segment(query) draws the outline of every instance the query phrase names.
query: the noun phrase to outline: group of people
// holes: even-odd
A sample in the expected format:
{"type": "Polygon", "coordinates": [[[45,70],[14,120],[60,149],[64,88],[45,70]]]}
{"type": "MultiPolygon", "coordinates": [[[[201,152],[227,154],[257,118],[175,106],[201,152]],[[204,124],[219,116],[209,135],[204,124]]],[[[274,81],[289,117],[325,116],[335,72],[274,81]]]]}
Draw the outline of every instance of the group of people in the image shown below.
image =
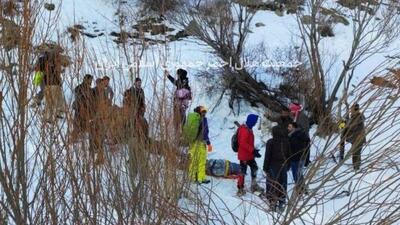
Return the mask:
{"type": "MultiPolygon", "coordinates": [[[[309,125],[300,105],[296,103],[292,103],[289,107],[290,111],[286,109],[282,111],[279,117],[265,116],[270,120],[279,123],[272,128],[272,138],[267,141],[264,159],[263,170],[267,178],[265,191],[264,195],[268,201],[272,208],[283,207],[286,199],[287,179],[287,171],[291,169],[295,183],[295,189],[296,193],[300,194],[306,191],[303,180],[303,169],[306,165],[307,160],[309,160],[310,138],[308,133],[309,125]]],[[[255,138],[252,129],[256,124],[258,119],[258,115],[249,114],[245,123],[239,127],[237,136],[238,142],[238,158],[240,162],[241,169],[241,173],[238,178],[237,187],[238,188],[237,195],[241,196],[245,194],[245,176],[247,172],[247,167],[250,167],[251,173],[251,192],[259,191],[264,192],[263,188],[258,185],[256,179],[257,178],[258,166],[255,160],[259,151],[255,149],[254,140],[255,138]]]]}
{"type": "MultiPolygon", "coordinates": [[[[135,78],[133,86],[127,89],[123,94],[122,108],[114,104],[113,105],[114,93],[110,85],[110,77],[106,76],[96,79],[94,88],[92,85],[94,78],[91,74],[86,74],[81,82],[74,90],[74,97],[73,108],[74,112],[73,127],[71,134],[71,140],[74,141],[80,137],[84,137],[85,132],[89,134],[90,146],[91,152],[96,152],[98,156],[98,163],[103,162],[103,144],[108,141],[108,143],[115,143],[123,141],[130,137],[140,137],[140,139],[147,139],[149,130],[148,124],[145,118],[146,107],[144,90],[141,88],[142,81],[139,77],[135,78]]],[[[64,118],[67,108],[62,89],[62,80],[61,75],[63,68],[57,60],[60,53],[54,50],[44,51],[39,57],[35,67],[35,73],[33,83],[39,87],[39,91],[34,98],[33,106],[40,106],[42,101],[45,100],[44,113],[43,121],[50,124],[54,124],[59,119],[64,118]]],[[[166,77],[176,86],[176,90],[174,94],[174,122],[176,128],[181,128],[185,121],[185,114],[192,96],[186,69],[177,69],[177,79],[166,73],[166,77]]]]}
{"type": "MultiPolygon", "coordinates": [[[[308,192],[304,182],[304,169],[310,162],[310,146],[311,142],[309,134],[310,124],[308,118],[304,113],[300,104],[296,103],[291,103],[287,109],[283,109],[279,117],[273,117],[268,114],[265,116],[272,121],[277,122],[277,125],[272,128],[272,138],[267,141],[266,146],[263,168],[264,173],[266,176],[266,189],[264,195],[273,210],[277,209],[282,210],[284,206],[287,192],[287,171],[290,169],[295,183],[294,193],[300,195],[308,192]]],[[[258,116],[253,114],[248,115],[245,125],[241,125],[238,131],[238,158],[240,162],[241,170],[237,184],[238,190],[237,194],[241,196],[245,194],[244,183],[244,177],[247,171],[248,166],[251,170],[251,191],[254,192],[261,189],[257,184],[256,179],[258,167],[255,158],[258,154],[258,150],[254,146],[254,135],[252,129],[257,122],[258,116]]],[[[361,151],[366,141],[366,135],[364,123],[365,118],[361,112],[359,104],[355,104],[351,107],[350,118],[345,123],[345,125],[341,124],[342,128],[340,146],[340,160],[344,160],[345,141],[352,144],[349,155],[352,155],[353,167],[356,172],[360,170],[361,162],[361,151]]]]}
{"type": "MultiPolygon", "coordinates": [[[[92,153],[97,153],[97,162],[101,164],[104,160],[103,145],[105,140],[114,143],[130,137],[148,138],[148,126],[145,116],[146,108],[145,97],[141,78],[135,78],[133,86],[126,90],[123,95],[123,106],[119,107],[113,104],[114,93],[109,84],[111,79],[107,76],[96,79],[94,88],[92,85],[94,78],[91,74],[86,74],[82,82],[74,90],[75,100],[73,104],[74,116],[72,138],[75,139],[85,133],[89,133],[90,147],[92,153]]],[[[267,141],[263,169],[267,177],[265,197],[273,208],[282,208],[285,204],[287,184],[287,171],[291,170],[295,183],[295,192],[301,194],[306,192],[303,176],[303,170],[310,162],[310,123],[301,105],[297,103],[291,103],[288,108],[283,110],[279,116],[275,117],[267,113],[264,117],[279,124],[272,128],[272,138],[267,141]]],[[[207,109],[203,106],[198,106],[186,118],[186,112],[192,99],[192,94],[186,70],[177,69],[177,79],[166,73],[166,77],[177,87],[174,93],[174,120],[176,131],[181,131],[186,143],[189,147],[189,175],[192,180],[199,183],[210,183],[206,176],[206,169],[207,151],[211,152],[213,148],[210,141],[208,123],[206,115],[207,109]]],[[[61,68],[57,63],[57,54],[47,53],[38,58],[35,76],[42,76],[39,83],[40,91],[35,98],[35,104],[39,106],[42,99],[46,99],[45,114],[45,122],[53,123],[57,118],[63,118],[66,107],[62,91],[61,68]]],[[[256,180],[258,168],[255,158],[260,157],[259,150],[254,147],[255,139],[252,129],[257,123],[259,116],[251,113],[244,124],[240,125],[237,131],[237,149],[241,172],[238,177],[237,185],[239,197],[245,194],[245,176],[249,166],[251,171],[251,192],[259,191],[264,192],[263,188],[258,185],[256,180]]],[[[364,117],[360,111],[360,105],[356,104],[352,107],[350,117],[342,127],[340,150],[340,158],[344,160],[344,146],[346,141],[352,144],[353,165],[355,170],[359,170],[361,162],[361,150],[365,142],[364,117]]]]}
{"type": "MultiPolygon", "coordinates": [[[[266,176],[266,186],[265,190],[257,184],[257,180],[258,166],[255,158],[260,157],[259,150],[255,148],[255,138],[252,129],[257,123],[259,116],[254,114],[248,115],[245,123],[239,126],[237,133],[237,150],[241,171],[237,178],[237,195],[242,196],[246,193],[245,188],[245,177],[248,167],[250,167],[251,184],[250,187],[251,192],[261,192],[273,210],[282,210],[285,204],[287,192],[287,171],[291,171],[295,184],[294,191],[297,195],[308,194],[304,179],[304,168],[310,164],[310,148],[311,142],[309,133],[310,127],[309,119],[305,114],[301,105],[297,103],[291,103],[288,108],[283,110],[279,116],[275,117],[268,114],[265,115],[268,119],[277,123],[272,129],[272,138],[267,141],[264,158],[263,171],[266,176]]],[[[206,116],[207,111],[204,106],[199,106],[195,108],[194,112],[189,114],[183,130],[184,134],[189,137],[189,152],[190,160],[189,173],[190,177],[194,182],[201,183],[209,183],[205,176],[207,151],[212,151],[212,147],[208,135],[208,124],[206,116]],[[198,126],[193,126],[193,124],[201,124],[198,126]]],[[[342,130],[340,146],[340,159],[344,161],[344,145],[346,141],[352,144],[350,151],[353,159],[353,166],[356,171],[360,170],[361,158],[361,149],[366,141],[365,136],[364,117],[360,111],[359,105],[355,104],[351,109],[351,114],[342,130]]]]}

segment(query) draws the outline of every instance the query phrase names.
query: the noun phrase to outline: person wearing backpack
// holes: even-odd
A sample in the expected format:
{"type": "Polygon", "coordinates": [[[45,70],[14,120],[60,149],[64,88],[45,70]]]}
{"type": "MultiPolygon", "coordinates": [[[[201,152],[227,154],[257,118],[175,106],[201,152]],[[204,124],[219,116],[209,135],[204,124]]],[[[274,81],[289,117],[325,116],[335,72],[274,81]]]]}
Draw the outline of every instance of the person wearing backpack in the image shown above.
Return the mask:
{"type": "Polygon", "coordinates": [[[210,152],[212,151],[212,146],[208,136],[209,132],[208,123],[206,116],[207,110],[204,106],[199,106],[194,109],[194,112],[188,115],[188,119],[183,128],[183,130],[186,142],[189,143],[189,154],[190,158],[189,173],[190,179],[195,182],[200,183],[206,184],[210,182],[210,180],[206,179],[206,172],[207,150],[210,152]]]}
{"type": "Polygon", "coordinates": [[[290,143],[288,137],[288,132],[287,128],[285,129],[281,126],[274,126],[272,129],[272,138],[267,141],[263,169],[266,176],[266,191],[265,195],[272,210],[277,210],[275,209],[283,210],[287,193],[287,170],[290,158],[290,143]]]}
{"type": "Polygon", "coordinates": [[[35,66],[35,71],[34,75],[33,84],[35,87],[39,87],[39,92],[35,95],[33,104],[32,105],[33,107],[37,107],[40,106],[42,101],[44,97],[44,81],[43,83],[44,72],[46,69],[46,62],[48,58],[48,54],[50,54],[46,51],[40,55],[35,66]]]}
{"type": "Polygon", "coordinates": [[[187,76],[187,71],[183,69],[179,69],[178,68],[177,73],[178,78],[176,79],[170,75],[169,76],[168,72],[165,73],[168,79],[172,83],[176,86],[177,89],[174,93],[174,107],[175,123],[176,127],[179,127],[184,124],[186,120],[185,116],[186,114],[186,110],[188,109],[190,100],[192,100],[192,96],[191,89],[189,85],[189,80],[187,76]]]}
{"type": "Polygon", "coordinates": [[[252,129],[256,124],[258,120],[258,115],[253,114],[249,114],[247,117],[246,123],[240,126],[237,132],[238,156],[240,163],[241,169],[241,173],[238,177],[237,189],[238,187],[237,195],[242,197],[245,193],[244,185],[245,187],[245,176],[247,172],[247,167],[250,167],[251,173],[251,192],[260,191],[264,190],[256,183],[256,179],[258,168],[255,158],[254,135],[252,129]]]}

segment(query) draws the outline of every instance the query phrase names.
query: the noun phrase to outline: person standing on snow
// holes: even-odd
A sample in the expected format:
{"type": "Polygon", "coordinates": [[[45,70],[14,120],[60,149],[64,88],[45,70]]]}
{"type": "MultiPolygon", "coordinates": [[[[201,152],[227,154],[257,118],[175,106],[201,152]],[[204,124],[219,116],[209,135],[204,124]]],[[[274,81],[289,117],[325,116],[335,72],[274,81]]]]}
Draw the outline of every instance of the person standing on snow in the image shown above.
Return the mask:
{"type": "Polygon", "coordinates": [[[187,136],[191,136],[189,146],[190,163],[189,168],[189,175],[192,181],[199,183],[207,184],[211,181],[206,178],[206,171],[207,151],[210,152],[212,151],[212,146],[210,142],[208,134],[209,134],[208,121],[206,117],[207,109],[203,106],[199,106],[194,109],[194,113],[190,113],[188,117],[188,121],[185,125],[184,132],[191,133],[193,134],[187,134],[187,136]]]}
{"type": "Polygon", "coordinates": [[[34,99],[34,103],[32,105],[33,107],[37,107],[40,106],[42,101],[44,97],[44,85],[43,78],[47,63],[49,55],[48,51],[45,51],[44,53],[40,55],[35,66],[35,70],[34,83],[35,86],[39,86],[39,92],[35,95],[34,99]]]}
{"type": "Polygon", "coordinates": [[[55,50],[48,52],[47,56],[44,60],[44,67],[43,76],[44,96],[46,104],[44,111],[44,117],[46,122],[53,123],[57,117],[59,119],[63,118],[63,114],[66,110],[66,105],[65,100],[63,95],[61,74],[62,70],[62,66],[60,62],[60,53],[55,50]]]}
{"type": "MultiPolygon", "coordinates": [[[[351,108],[350,114],[350,118],[349,122],[347,122],[345,127],[343,131],[343,136],[346,141],[352,144],[350,151],[352,155],[353,166],[355,171],[359,171],[361,164],[361,152],[363,147],[366,142],[366,134],[364,122],[365,118],[363,114],[360,110],[359,104],[354,104],[351,108]]],[[[344,157],[344,151],[341,155],[342,161],[344,157]]]]}
{"type": "Polygon", "coordinates": [[[133,86],[124,92],[123,105],[129,112],[128,114],[134,117],[144,117],[144,116],[146,109],[145,100],[145,96],[144,91],[141,86],[142,82],[141,78],[135,78],[135,81],[133,86]]]}
{"type": "Polygon", "coordinates": [[[105,75],[102,79],[104,83],[105,88],[105,92],[107,99],[109,103],[109,105],[112,105],[113,101],[114,93],[110,85],[110,77],[106,76],[105,75]]]}
{"type": "Polygon", "coordinates": [[[105,88],[106,88],[105,83],[100,77],[96,81],[96,87],[92,88],[93,92],[93,103],[92,101],[93,113],[91,121],[89,136],[89,146],[90,152],[96,154],[95,164],[99,165],[103,164],[105,159],[104,156],[104,151],[103,144],[107,137],[107,132],[109,125],[108,126],[109,112],[109,104],[106,93],[105,88]]]}
{"type": "Polygon", "coordinates": [[[141,86],[142,82],[141,78],[136,78],[133,86],[124,92],[123,105],[128,122],[126,125],[129,132],[127,133],[131,133],[135,136],[140,137],[144,140],[148,138],[148,125],[147,121],[144,116],[146,109],[145,100],[145,96],[144,91],[141,86]]]}
{"type": "Polygon", "coordinates": [[[283,210],[287,193],[287,170],[290,158],[290,145],[287,133],[287,130],[280,126],[276,126],[272,128],[272,138],[267,141],[263,169],[267,177],[266,182],[266,191],[265,195],[269,203],[270,207],[274,210],[278,209],[283,210]]]}
{"type": "Polygon", "coordinates": [[[293,122],[288,125],[289,137],[290,147],[291,151],[290,162],[290,168],[292,172],[295,183],[295,189],[298,194],[304,191],[304,186],[303,169],[307,155],[307,149],[310,143],[310,140],[308,136],[301,127],[298,126],[297,123],[293,122]]]}
{"type": "Polygon", "coordinates": [[[74,114],[74,122],[73,137],[75,138],[79,133],[88,131],[89,127],[89,120],[92,118],[93,114],[92,104],[93,100],[93,91],[91,85],[93,80],[93,76],[87,73],[84,78],[82,83],[77,86],[74,91],[75,96],[75,100],[73,104],[74,114]]]}
{"type": "Polygon", "coordinates": [[[247,168],[249,165],[251,172],[251,192],[260,191],[264,190],[257,184],[256,179],[258,168],[255,158],[256,153],[254,145],[254,135],[252,129],[256,124],[258,120],[258,115],[253,114],[249,114],[247,118],[246,123],[241,125],[239,128],[237,136],[238,144],[238,158],[240,162],[241,169],[241,173],[238,177],[237,189],[238,187],[237,195],[242,197],[245,193],[244,185],[245,187],[245,176],[247,172],[247,168]]]}
{"type": "MultiPolygon", "coordinates": [[[[309,138],[310,137],[309,135],[310,123],[309,118],[305,114],[303,110],[303,106],[297,103],[292,103],[289,105],[289,109],[291,113],[291,117],[293,120],[298,126],[298,127],[302,129],[308,137],[309,138]]],[[[304,166],[307,167],[310,163],[310,146],[308,146],[306,150],[306,155],[305,162],[304,166]]]]}
{"type": "Polygon", "coordinates": [[[183,69],[178,69],[177,72],[178,79],[176,79],[170,75],[166,72],[167,77],[177,88],[174,94],[174,107],[175,123],[176,127],[179,127],[184,124],[186,120],[185,116],[186,114],[186,110],[188,109],[190,100],[192,100],[192,96],[191,89],[189,85],[189,80],[187,76],[187,71],[183,69]]]}

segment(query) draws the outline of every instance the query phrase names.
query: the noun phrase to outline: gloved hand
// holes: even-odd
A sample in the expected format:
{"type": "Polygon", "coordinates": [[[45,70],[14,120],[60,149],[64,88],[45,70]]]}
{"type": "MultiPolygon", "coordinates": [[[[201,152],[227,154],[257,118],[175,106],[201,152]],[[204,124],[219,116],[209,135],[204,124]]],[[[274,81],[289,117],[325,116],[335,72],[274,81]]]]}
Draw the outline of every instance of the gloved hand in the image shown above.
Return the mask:
{"type": "Polygon", "coordinates": [[[254,157],[257,158],[261,158],[261,154],[258,152],[261,150],[257,149],[254,149],[254,157]]]}
{"type": "Polygon", "coordinates": [[[213,148],[211,144],[208,144],[207,147],[208,152],[212,152],[213,150],[213,148]]]}

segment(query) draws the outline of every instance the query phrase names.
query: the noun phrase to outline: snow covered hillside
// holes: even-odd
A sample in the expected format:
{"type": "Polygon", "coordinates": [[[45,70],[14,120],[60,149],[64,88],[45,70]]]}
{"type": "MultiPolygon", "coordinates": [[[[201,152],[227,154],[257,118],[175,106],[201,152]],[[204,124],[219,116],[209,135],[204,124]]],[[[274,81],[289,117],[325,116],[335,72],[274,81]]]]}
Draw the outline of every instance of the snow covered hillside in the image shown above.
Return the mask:
{"type": "MultiPolygon", "coordinates": [[[[131,155],[129,148],[137,145],[121,144],[106,146],[107,167],[88,166],[84,158],[95,153],[86,150],[89,143],[84,135],[81,143],[65,144],[70,128],[72,113],[68,113],[65,121],[52,128],[40,123],[40,109],[28,109],[28,139],[22,145],[27,146],[26,161],[31,166],[24,171],[32,177],[26,181],[32,188],[23,194],[33,203],[21,201],[20,205],[8,205],[3,200],[17,197],[8,196],[4,190],[18,180],[20,171],[8,175],[7,170],[14,167],[14,148],[5,154],[2,149],[7,149],[6,141],[0,136],[3,161],[0,167],[9,178],[4,179],[0,176],[1,189],[0,198],[0,224],[24,224],[4,217],[20,211],[10,208],[32,208],[32,212],[49,216],[32,217],[31,221],[44,224],[52,223],[78,224],[168,224],[178,217],[181,224],[400,224],[399,202],[400,126],[399,78],[397,88],[377,87],[371,84],[368,75],[381,76],[381,72],[376,69],[389,54],[400,48],[400,36],[390,45],[390,51],[377,52],[354,69],[353,89],[349,97],[350,102],[359,102],[366,118],[367,142],[362,153],[361,171],[354,172],[348,143],[344,162],[338,162],[340,134],[336,133],[323,138],[316,136],[317,126],[311,128],[311,165],[304,170],[308,193],[301,196],[295,195],[293,175],[288,171],[288,192],[287,205],[282,212],[272,212],[265,199],[250,192],[250,176],[246,176],[246,195],[240,198],[236,196],[237,180],[209,176],[210,184],[191,183],[180,185],[182,171],[168,171],[168,164],[185,164],[181,161],[173,161],[168,154],[181,148],[168,142],[162,142],[153,149],[140,149],[141,152],[151,152],[150,158],[158,162],[135,166],[136,170],[129,167],[129,161],[133,157],[142,162],[147,159],[131,155]],[[142,189],[133,187],[150,178],[160,182],[153,186],[149,185],[142,189]],[[132,179],[130,169],[144,173],[132,179]],[[163,157],[156,153],[163,147],[168,149],[163,157]],[[171,202],[174,197],[178,198],[176,210],[171,202]],[[181,189],[178,196],[168,196],[177,189],[181,189]],[[56,168],[53,173],[42,172],[49,168],[56,168]],[[62,197],[52,196],[47,193],[61,193],[62,197]],[[43,199],[44,205],[35,202],[36,198],[43,199]],[[156,220],[161,213],[167,220],[156,220]],[[146,208],[151,203],[157,208],[146,208]],[[138,204],[139,199],[145,203],[138,204]]],[[[145,115],[150,125],[150,133],[159,141],[160,137],[174,138],[175,132],[171,129],[173,85],[169,83],[164,74],[165,69],[174,76],[178,68],[187,69],[193,94],[189,112],[201,104],[208,109],[207,115],[213,151],[208,153],[208,159],[222,159],[238,163],[237,154],[231,150],[231,137],[236,132],[235,120],[244,123],[248,114],[257,114],[261,118],[254,128],[255,146],[261,150],[261,158],[256,159],[259,169],[256,179],[263,188],[266,184],[266,177],[262,170],[267,140],[271,138],[271,129],[276,124],[268,121],[264,114],[270,109],[255,107],[242,100],[239,113],[229,108],[229,91],[222,95],[219,89],[209,89],[216,81],[197,76],[203,71],[221,66],[221,62],[211,47],[193,37],[180,38],[176,41],[171,39],[179,34],[181,28],[172,22],[162,21],[170,30],[163,34],[148,32],[142,37],[131,24],[120,24],[121,16],[139,19],[136,1],[82,0],[54,0],[55,11],[44,11],[39,19],[44,27],[48,21],[54,20],[56,24],[49,39],[65,47],[66,54],[77,62],[65,69],[63,88],[68,105],[72,112],[73,88],[82,81],[84,74],[93,74],[95,79],[108,75],[115,93],[114,104],[122,108],[124,91],[132,86],[135,77],[141,78],[148,108],[145,115]],[[130,35],[128,44],[120,44],[125,35],[130,35]],[[144,45],[139,39],[148,39],[144,45]]],[[[302,45],[296,15],[279,16],[272,11],[260,10],[255,15],[250,26],[251,32],[246,42],[248,49],[257,48],[262,41],[271,59],[277,50],[302,45]]],[[[352,34],[352,22],[349,26],[339,25],[335,27],[335,37],[322,39],[321,47],[332,57],[327,64],[332,75],[339,73],[350,53],[352,34]]],[[[15,115],[11,109],[17,109],[13,102],[15,95],[7,91],[4,98],[6,102],[0,130],[10,142],[21,133],[14,132],[15,127],[6,124],[15,115]]],[[[257,79],[274,84],[281,78],[272,76],[263,67],[257,79]]],[[[15,82],[4,79],[0,83],[0,90],[5,90],[15,82]]],[[[332,89],[338,77],[328,77],[328,89],[332,89]]],[[[38,89],[29,89],[31,96],[38,89]]]]}

